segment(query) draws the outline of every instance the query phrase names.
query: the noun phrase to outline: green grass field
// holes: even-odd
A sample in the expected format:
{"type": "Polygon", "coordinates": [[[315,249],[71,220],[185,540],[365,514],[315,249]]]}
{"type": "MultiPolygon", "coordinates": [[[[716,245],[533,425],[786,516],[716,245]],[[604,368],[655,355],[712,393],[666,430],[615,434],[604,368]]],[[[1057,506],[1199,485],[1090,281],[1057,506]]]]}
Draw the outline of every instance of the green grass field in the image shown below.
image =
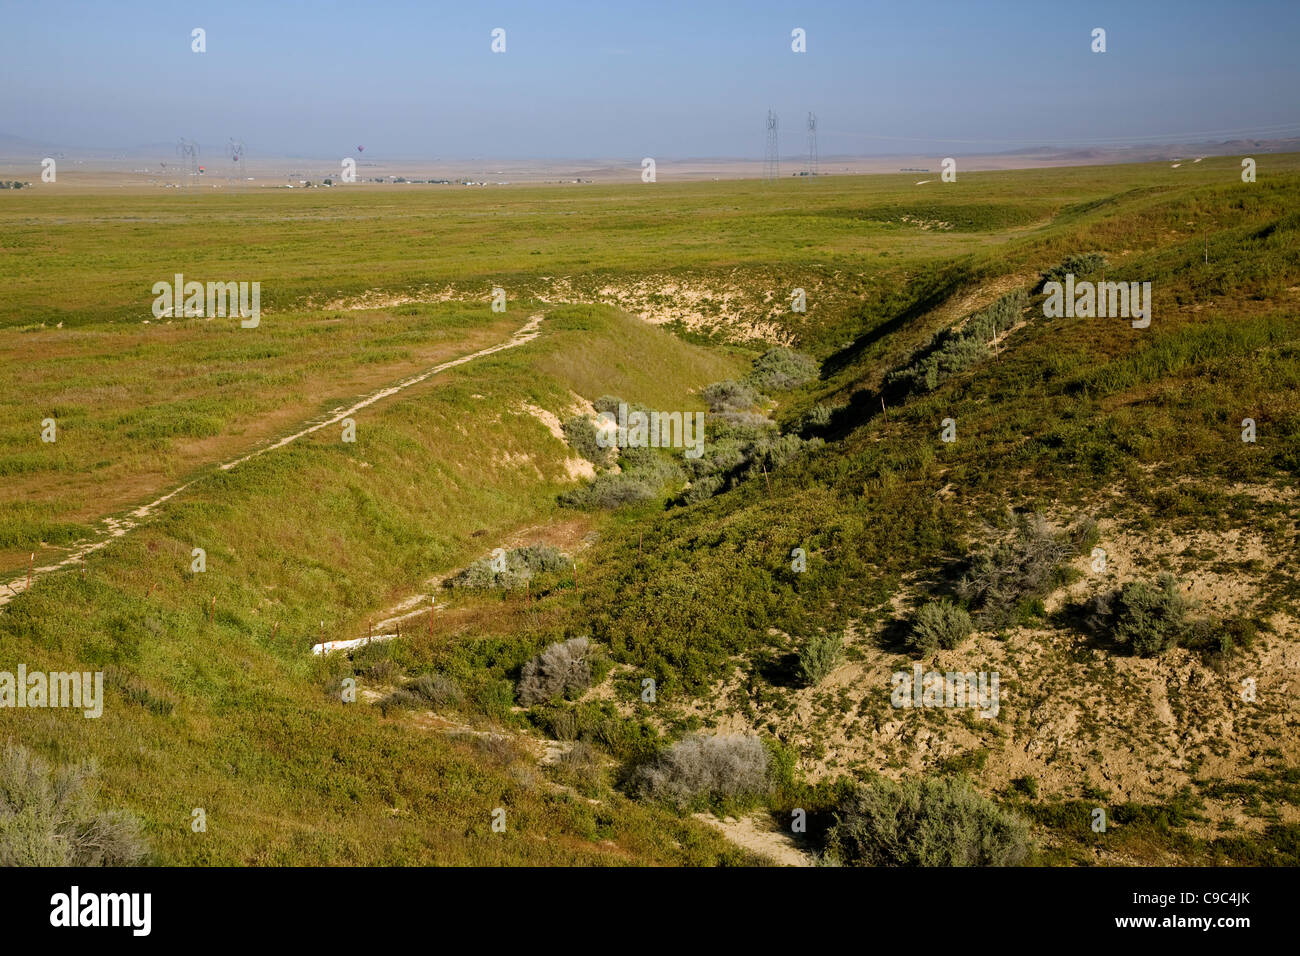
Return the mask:
{"type": "Polygon", "coordinates": [[[137,508],[187,486],[78,566],[40,576],[0,609],[0,670],[103,670],[110,676],[103,718],[58,710],[0,710],[0,735],[57,763],[98,762],[102,804],[140,817],[153,861],[168,864],[753,864],[760,858],[674,806],[637,797],[627,773],[690,731],[742,725],[769,742],[777,781],[762,799],[710,805],[733,812],[811,810],[823,829],[851,780],[953,772],[1031,821],[1035,863],[1092,863],[1086,810],[1108,806],[1118,825],[1101,849],[1109,863],[1294,863],[1299,823],[1288,786],[1298,767],[1294,675],[1300,572],[1300,155],[1260,156],[1258,183],[1241,183],[1239,159],[968,174],[918,187],[910,176],[467,190],[344,189],[211,195],[23,190],[0,197],[0,580],[61,560],[137,508]],[[1114,584],[1167,569],[1183,576],[1215,621],[1250,621],[1255,643],[1213,656],[1182,646],[1149,667],[1091,637],[1074,606],[1095,590],[1083,554],[1042,600],[944,656],[945,667],[1002,666],[1009,694],[996,721],[889,710],[888,689],[869,678],[907,654],[890,634],[914,604],[952,588],[959,565],[1010,507],[1099,520],[1114,584]],[[556,500],[575,485],[570,452],[525,405],[557,414],[611,394],[657,409],[702,410],[705,385],[743,376],[768,343],[706,318],[732,307],[822,363],[814,381],[778,394],[770,413],[783,429],[826,442],[698,503],[681,504],[676,489],[616,510],[574,513],[556,500]],[[399,641],[321,658],[312,643],[360,637],[386,610],[507,541],[549,539],[584,537],[577,574],[541,575],[527,594],[451,595],[431,626],[412,618],[399,641]],[[920,394],[900,394],[886,380],[938,331],[1017,288],[1030,302],[991,356],[920,394]],[[1104,253],[1106,278],[1153,283],[1153,323],[1043,317],[1038,275],[1074,253],[1104,253]],[[551,641],[591,635],[608,671],[597,690],[535,707],[515,706],[520,667],[551,641]],[[189,279],[261,281],[262,322],[252,330],[229,318],[154,320],[150,287],[180,271],[189,279]],[[537,314],[537,338],[442,372],[356,413],[355,444],[332,425],[225,471],[218,467],[404,378],[508,340],[537,314]],[[799,690],[787,660],[812,634],[846,634],[840,682],[799,690]],[[424,673],[454,676],[465,698],[440,709],[379,708],[373,701],[424,673]],[[538,763],[543,739],[590,744],[592,766],[538,763]],[[631,288],[662,322],[652,325],[609,304],[631,288]],[[349,676],[374,694],[344,704],[338,683],[349,676]],[[809,292],[806,314],[781,307],[795,287],[809,292]],[[1258,702],[1238,702],[1243,677],[1257,681],[1258,702]],[[791,549],[807,550],[808,573],[791,572],[791,549]],[[653,707],[637,697],[647,676],[659,689],[653,707]],[[507,312],[490,310],[491,288],[507,290],[507,312]],[[959,440],[939,442],[940,421],[952,417],[959,440]],[[207,571],[191,573],[191,549],[206,549],[207,571]],[[506,833],[491,830],[494,808],[507,810],[506,833]],[[205,809],[207,832],[191,831],[193,809],[205,809]],[[1257,441],[1241,441],[1242,419],[1256,422],[1257,441]],[[46,418],[57,421],[57,441],[40,440],[46,418]]]}

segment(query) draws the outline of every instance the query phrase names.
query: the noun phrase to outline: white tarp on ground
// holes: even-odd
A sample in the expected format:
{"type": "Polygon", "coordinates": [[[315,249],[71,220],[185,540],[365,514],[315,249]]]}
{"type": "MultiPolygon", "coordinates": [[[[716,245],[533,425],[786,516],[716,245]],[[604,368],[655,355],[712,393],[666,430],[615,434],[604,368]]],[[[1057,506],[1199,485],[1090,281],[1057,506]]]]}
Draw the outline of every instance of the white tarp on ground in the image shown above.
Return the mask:
{"type": "Polygon", "coordinates": [[[314,645],[311,652],[315,655],[319,655],[341,650],[346,650],[365,645],[372,642],[380,642],[390,640],[398,636],[395,634],[384,634],[371,637],[347,640],[339,640],[326,642],[314,645]]]}

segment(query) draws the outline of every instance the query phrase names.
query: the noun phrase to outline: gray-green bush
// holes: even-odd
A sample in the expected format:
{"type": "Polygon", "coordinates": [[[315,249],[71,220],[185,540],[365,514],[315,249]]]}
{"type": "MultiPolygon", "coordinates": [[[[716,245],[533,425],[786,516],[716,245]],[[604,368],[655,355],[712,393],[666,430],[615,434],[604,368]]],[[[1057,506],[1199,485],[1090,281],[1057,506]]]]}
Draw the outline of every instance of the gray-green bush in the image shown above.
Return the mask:
{"type": "Polygon", "coordinates": [[[753,386],[760,390],[788,390],[799,386],[815,378],[819,370],[817,361],[809,355],[779,346],[769,350],[756,360],[747,379],[753,386]]]}
{"type": "Polygon", "coordinates": [[[632,780],[633,788],[640,796],[669,803],[681,809],[720,799],[739,800],[756,797],[766,792],[768,785],[769,752],[760,739],[752,735],[720,735],[694,734],[684,738],[660,753],[656,759],[638,768],[632,780]]]}
{"type": "Polygon", "coordinates": [[[819,403],[813,406],[801,419],[799,427],[801,431],[807,431],[825,427],[829,424],[832,416],[832,411],[830,407],[819,403]]]}
{"type": "Polygon", "coordinates": [[[944,597],[921,606],[914,615],[907,640],[908,648],[920,653],[930,653],[937,649],[953,649],[973,631],[973,623],[966,610],[944,597]]]}
{"type": "Polygon", "coordinates": [[[521,703],[527,707],[563,696],[567,697],[575,695],[586,689],[591,683],[593,649],[587,637],[577,637],[564,642],[557,642],[550,645],[539,655],[524,665],[517,691],[521,703]]]}
{"type": "Polygon", "coordinates": [[[682,499],[684,504],[690,504],[707,499],[723,490],[725,483],[724,479],[718,475],[704,475],[691,482],[690,486],[683,492],[682,499]]]}
{"type": "Polygon", "coordinates": [[[891,372],[885,378],[886,387],[900,390],[907,394],[933,391],[948,378],[973,367],[989,358],[992,353],[988,344],[998,332],[1004,331],[1018,319],[1028,300],[1025,291],[1018,289],[1003,296],[985,309],[972,315],[960,327],[954,326],[937,333],[926,347],[913,357],[909,365],[891,372]]]}
{"type": "Polygon", "coordinates": [[[607,467],[613,463],[618,451],[612,446],[602,447],[598,441],[596,424],[584,415],[575,415],[566,420],[561,426],[566,442],[575,453],[599,467],[607,467]]]}
{"type": "Polygon", "coordinates": [[[701,392],[701,396],[713,412],[746,411],[760,402],[760,395],[750,386],[741,382],[728,380],[707,385],[701,392]]]}
{"type": "Polygon", "coordinates": [[[840,806],[827,836],[826,853],[833,861],[849,865],[874,866],[1014,866],[1023,863],[1031,851],[1027,822],[976,793],[963,778],[931,778],[897,783],[881,777],[870,784],[856,788],[840,806]]]}
{"type": "Polygon", "coordinates": [[[533,544],[507,551],[504,556],[504,570],[496,570],[493,557],[483,557],[448,579],[445,584],[450,588],[481,589],[501,588],[510,589],[521,587],[537,574],[561,572],[569,567],[570,558],[558,549],[544,544],[533,544]]]}
{"type": "Polygon", "coordinates": [[[1068,256],[1059,264],[1048,269],[1042,275],[1042,282],[1055,281],[1063,281],[1068,273],[1079,277],[1083,277],[1095,272],[1107,265],[1107,259],[1101,253],[1076,253],[1068,256]]]}
{"type": "Polygon", "coordinates": [[[1103,617],[1108,618],[1111,636],[1119,644],[1128,646],[1135,655],[1146,657],[1160,654],[1177,645],[1188,627],[1186,619],[1188,603],[1180,594],[1177,581],[1172,575],[1162,574],[1154,585],[1144,581],[1136,580],[1125,583],[1118,593],[1103,597],[1099,607],[1103,617]]]}
{"type": "Polygon", "coordinates": [[[624,450],[619,460],[622,472],[598,475],[593,481],[561,494],[558,499],[562,506],[582,510],[609,510],[625,505],[652,500],[661,496],[666,486],[675,483],[679,489],[684,476],[682,468],[660,453],[650,449],[630,448],[624,450]]]}
{"type": "Polygon", "coordinates": [[[800,651],[798,659],[798,669],[801,680],[807,686],[816,686],[837,666],[843,655],[843,645],[842,636],[837,633],[813,635],[800,651]]]}
{"type": "Polygon", "coordinates": [[[410,690],[435,707],[457,707],[464,703],[464,693],[457,681],[440,674],[422,674],[408,685],[410,690]]]}
{"type": "Polygon", "coordinates": [[[1076,546],[1069,536],[1060,533],[1040,514],[1018,516],[1012,536],[970,558],[968,571],[957,586],[958,595],[977,609],[977,615],[987,626],[999,626],[1009,623],[1026,609],[1026,603],[1041,599],[1059,582],[1062,564],[1075,553],[1076,546]]]}
{"type": "Polygon", "coordinates": [[[128,866],[140,863],[149,851],[137,818],[121,811],[97,811],[96,806],[96,771],[91,764],[55,768],[22,746],[8,743],[0,754],[0,866],[128,866]]]}

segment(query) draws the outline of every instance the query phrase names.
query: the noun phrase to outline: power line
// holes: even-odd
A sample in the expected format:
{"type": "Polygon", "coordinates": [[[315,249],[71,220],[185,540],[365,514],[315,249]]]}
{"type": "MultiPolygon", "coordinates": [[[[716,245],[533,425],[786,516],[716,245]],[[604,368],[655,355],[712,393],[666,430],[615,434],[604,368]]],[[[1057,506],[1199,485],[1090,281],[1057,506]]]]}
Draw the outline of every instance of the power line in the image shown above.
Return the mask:
{"type": "Polygon", "coordinates": [[[833,130],[834,135],[864,139],[921,143],[988,144],[1023,146],[1043,146],[1131,145],[1139,146],[1167,139],[1176,142],[1160,145],[1179,145],[1176,141],[1199,136],[1221,136],[1250,139],[1271,137],[1286,133],[1300,133],[1300,122],[1261,127],[1178,132],[1174,133],[1143,133],[1139,135],[1087,138],[1062,139],[1048,136],[1037,139],[1026,137],[1018,139],[974,138],[936,138],[920,136],[892,136],[844,130],[833,130]]]}
{"type": "Polygon", "coordinates": [[[181,160],[182,168],[188,167],[189,177],[190,177],[188,185],[196,182],[198,174],[198,165],[197,158],[199,154],[199,143],[181,137],[178,143],[176,151],[181,160]]]}
{"type": "Polygon", "coordinates": [[[241,183],[245,181],[244,148],[243,143],[234,141],[231,137],[228,146],[228,154],[230,155],[233,166],[233,171],[241,183]]]}
{"type": "Polygon", "coordinates": [[[764,180],[775,180],[779,178],[778,118],[776,113],[769,109],[766,122],[767,132],[764,171],[764,180]]]}
{"type": "Polygon", "coordinates": [[[808,159],[807,176],[817,176],[819,172],[819,161],[817,139],[817,122],[815,114],[810,111],[807,118],[808,141],[808,159]]]}

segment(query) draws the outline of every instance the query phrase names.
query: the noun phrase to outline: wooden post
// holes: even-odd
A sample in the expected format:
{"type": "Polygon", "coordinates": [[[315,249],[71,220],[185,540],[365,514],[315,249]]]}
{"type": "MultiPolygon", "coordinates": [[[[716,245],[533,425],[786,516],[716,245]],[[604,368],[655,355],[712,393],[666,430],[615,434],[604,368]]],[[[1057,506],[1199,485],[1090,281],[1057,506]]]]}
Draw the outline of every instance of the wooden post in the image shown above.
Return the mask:
{"type": "Polygon", "coordinates": [[[214,620],[216,598],[217,597],[213,596],[210,606],[209,623],[212,624],[214,620]]]}
{"type": "Polygon", "coordinates": [[[29,568],[26,583],[25,590],[29,590],[31,585],[34,561],[34,551],[29,558],[29,568]]]}
{"type": "Polygon", "coordinates": [[[145,598],[148,599],[152,594],[157,587],[157,582],[154,582],[151,586],[145,598]]]}
{"type": "Polygon", "coordinates": [[[762,463],[762,466],[764,475],[768,493],[770,498],[771,493],[770,480],[766,467],[765,462],[762,463]]]}
{"type": "Polygon", "coordinates": [[[271,638],[274,643],[278,629],[279,623],[280,622],[276,621],[273,626],[271,638]]]}
{"type": "Polygon", "coordinates": [[[882,410],[882,414],[884,417],[885,424],[888,425],[888,421],[887,412],[883,395],[879,397],[882,410]]]}

